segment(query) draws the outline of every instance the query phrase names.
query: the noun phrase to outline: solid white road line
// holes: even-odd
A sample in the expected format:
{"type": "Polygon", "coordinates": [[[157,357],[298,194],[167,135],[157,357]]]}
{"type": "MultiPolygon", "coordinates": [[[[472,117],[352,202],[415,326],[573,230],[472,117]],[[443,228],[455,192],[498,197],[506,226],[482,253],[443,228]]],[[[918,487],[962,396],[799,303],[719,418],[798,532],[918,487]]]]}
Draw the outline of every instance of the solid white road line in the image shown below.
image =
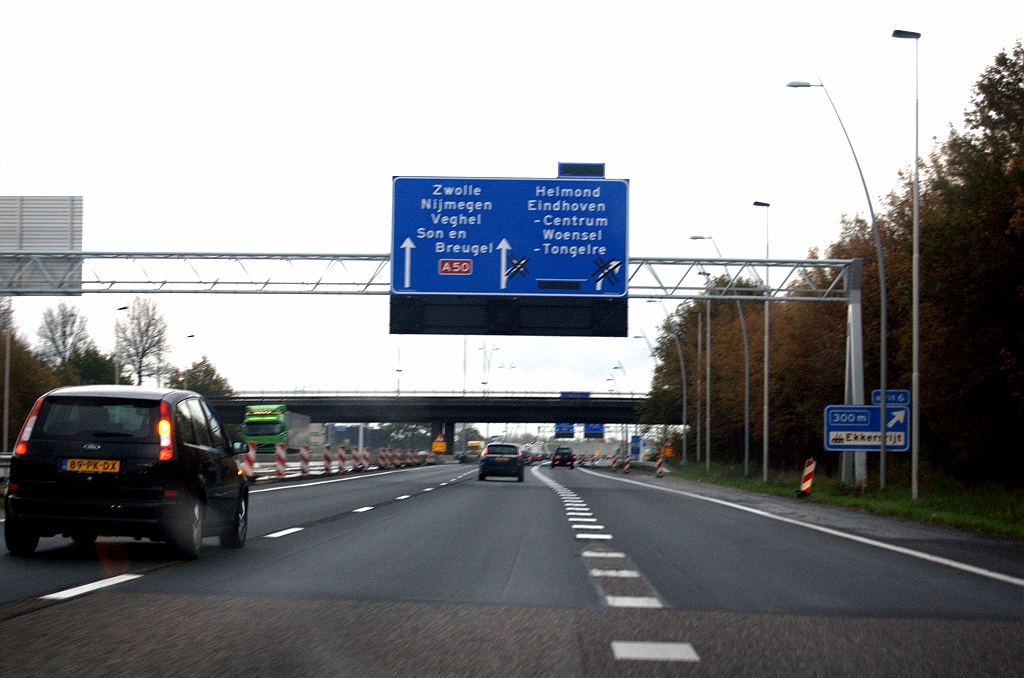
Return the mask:
{"type": "Polygon", "coordinates": [[[123,574],[76,587],[51,594],[41,596],[40,599],[47,600],[63,600],[99,589],[111,586],[142,577],[144,575],[136,574],[123,574]]]}
{"type": "Polygon", "coordinates": [[[265,535],[263,536],[266,538],[278,538],[304,530],[306,528],[300,527],[293,527],[277,532],[265,535]]]}
{"type": "Polygon", "coordinates": [[[700,658],[690,643],[614,641],[611,643],[614,659],[619,660],[675,661],[699,662],[700,658]]]}
{"type": "Polygon", "coordinates": [[[663,606],[660,600],[654,597],[618,596],[606,596],[607,604],[611,607],[642,608],[662,608],[663,606]]]}
{"type": "Polygon", "coordinates": [[[595,577],[626,578],[639,578],[639,572],[634,570],[612,570],[590,569],[590,576],[595,577]]]}
{"type": "Polygon", "coordinates": [[[586,473],[611,480],[637,485],[641,487],[668,492],[732,508],[763,517],[798,526],[852,541],[909,556],[1018,586],[1024,587],[1024,579],[1015,577],[945,558],[826,527],[805,522],[734,503],[689,492],[596,473],[582,469],[586,473]]]}
{"type": "Polygon", "coordinates": [[[620,552],[602,551],[584,551],[581,555],[584,557],[611,558],[625,558],[625,554],[620,552]]]}
{"type": "Polygon", "coordinates": [[[373,509],[375,507],[371,506],[366,506],[353,510],[353,513],[360,513],[369,511],[373,509]]]}

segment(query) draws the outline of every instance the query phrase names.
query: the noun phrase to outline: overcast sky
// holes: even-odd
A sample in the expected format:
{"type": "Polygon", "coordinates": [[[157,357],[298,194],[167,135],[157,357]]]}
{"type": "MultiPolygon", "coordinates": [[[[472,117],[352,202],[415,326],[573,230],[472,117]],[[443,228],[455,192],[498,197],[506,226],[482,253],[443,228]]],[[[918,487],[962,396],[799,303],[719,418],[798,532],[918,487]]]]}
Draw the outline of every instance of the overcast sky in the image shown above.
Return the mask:
{"type": "MultiPolygon", "coordinates": [[[[630,180],[630,253],[635,256],[715,256],[713,247],[688,236],[711,233],[726,258],[765,255],[765,212],[751,202],[769,201],[771,256],[801,258],[837,238],[841,215],[867,211],[865,199],[846,140],[821,89],[786,89],[787,81],[823,79],[851,135],[875,203],[898,184],[898,172],[912,166],[914,137],[914,43],[890,38],[893,29],[920,31],[921,153],[960,123],[981,70],[1024,33],[1024,2],[607,2],[326,2],[0,2],[0,185],[5,195],[83,195],[85,251],[163,251],[388,253],[390,246],[392,176],[555,177],[559,161],[605,162],[608,177],[630,180]]],[[[463,387],[463,337],[389,336],[387,297],[178,296],[156,296],[170,328],[172,362],[182,367],[206,354],[236,389],[395,390],[459,390],[463,387]]],[[[491,388],[521,390],[646,391],[653,363],[642,340],[492,337],[491,388]]],[[[115,310],[131,298],[96,294],[72,299],[89,317],[89,331],[103,351],[112,348],[115,310]]],[[[654,333],[664,314],[658,304],[630,301],[630,335],[654,333]]],[[[58,300],[17,298],[16,321],[33,342],[42,311],[58,300]]],[[[472,390],[482,382],[482,337],[468,337],[466,384],[472,390]]]]}

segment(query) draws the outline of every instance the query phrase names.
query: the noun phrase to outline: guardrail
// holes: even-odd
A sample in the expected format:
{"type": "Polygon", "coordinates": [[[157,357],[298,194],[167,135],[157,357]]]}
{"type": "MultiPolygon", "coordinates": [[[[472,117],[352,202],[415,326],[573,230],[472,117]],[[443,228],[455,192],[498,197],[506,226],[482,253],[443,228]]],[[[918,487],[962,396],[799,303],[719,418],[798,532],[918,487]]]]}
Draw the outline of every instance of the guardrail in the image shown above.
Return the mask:
{"type": "MultiPolygon", "coordinates": [[[[259,399],[268,401],[297,397],[321,397],[325,398],[358,397],[465,397],[469,398],[490,397],[545,398],[562,398],[562,392],[554,391],[505,391],[497,390],[475,391],[470,390],[430,391],[413,390],[335,391],[323,391],[296,389],[294,390],[257,391],[238,391],[233,394],[234,398],[250,400],[259,399]]],[[[590,392],[587,397],[593,399],[607,398],[612,399],[646,397],[645,392],[615,390],[608,392],[590,392]]]]}

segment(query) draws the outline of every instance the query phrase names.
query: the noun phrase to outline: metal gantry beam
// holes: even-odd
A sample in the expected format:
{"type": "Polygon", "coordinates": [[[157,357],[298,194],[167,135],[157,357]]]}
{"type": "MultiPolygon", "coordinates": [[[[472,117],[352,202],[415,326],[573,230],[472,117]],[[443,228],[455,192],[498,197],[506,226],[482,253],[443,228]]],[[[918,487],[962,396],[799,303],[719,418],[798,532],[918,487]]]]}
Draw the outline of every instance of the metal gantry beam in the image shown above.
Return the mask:
{"type": "MultiPolygon", "coordinates": [[[[391,261],[390,254],[127,252],[35,251],[0,251],[0,296],[72,296],[98,293],[147,294],[151,293],[385,295],[390,293],[391,261]]],[[[782,300],[789,301],[848,302],[847,279],[851,260],[727,259],[652,257],[634,257],[629,260],[628,289],[630,298],[678,300],[713,298],[746,301],[782,300]],[[760,271],[771,272],[767,279],[780,281],[766,287],[760,271]]]]}

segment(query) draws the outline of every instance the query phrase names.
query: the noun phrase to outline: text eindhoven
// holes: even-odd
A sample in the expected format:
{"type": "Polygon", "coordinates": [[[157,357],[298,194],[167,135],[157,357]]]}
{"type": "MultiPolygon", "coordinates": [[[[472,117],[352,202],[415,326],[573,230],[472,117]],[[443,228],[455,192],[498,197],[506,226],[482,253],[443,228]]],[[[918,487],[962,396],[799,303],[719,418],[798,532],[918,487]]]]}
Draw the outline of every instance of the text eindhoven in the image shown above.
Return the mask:
{"type": "MultiPolygon", "coordinates": [[[[585,215],[579,213],[602,213],[607,211],[607,204],[598,200],[578,200],[601,198],[601,187],[579,188],[535,185],[533,199],[528,199],[525,206],[528,212],[540,212],[544,214],[532,222],[541,226],[562,228],[541,228],[543,242],[541,251],[547,255],[605,255],[608,249],[603,245],[589,244],[577,246],[562,245],[556,241],[603,241],[603,228],[610,224],[606,217],[585,215]],[[580,227],[593,230],[563,230],[567,227],[580,227]]],[[[495,243],[459,244],[442,242],[447,239],[456,241],[469,239],[468,231],[455,226],[481,226],[484,212],[493,210],[492,200],[472,200],[483,195],[483,187],[467,184],[452,186],[440,184],[432,184],[431,197],[421,198],[420,210],[429,210],[432,224],[440,228],[418,228],[415,235],[419,239],[435,239],[434,250],[438,253],[490,254],[495,251],[495,243]]]]}

